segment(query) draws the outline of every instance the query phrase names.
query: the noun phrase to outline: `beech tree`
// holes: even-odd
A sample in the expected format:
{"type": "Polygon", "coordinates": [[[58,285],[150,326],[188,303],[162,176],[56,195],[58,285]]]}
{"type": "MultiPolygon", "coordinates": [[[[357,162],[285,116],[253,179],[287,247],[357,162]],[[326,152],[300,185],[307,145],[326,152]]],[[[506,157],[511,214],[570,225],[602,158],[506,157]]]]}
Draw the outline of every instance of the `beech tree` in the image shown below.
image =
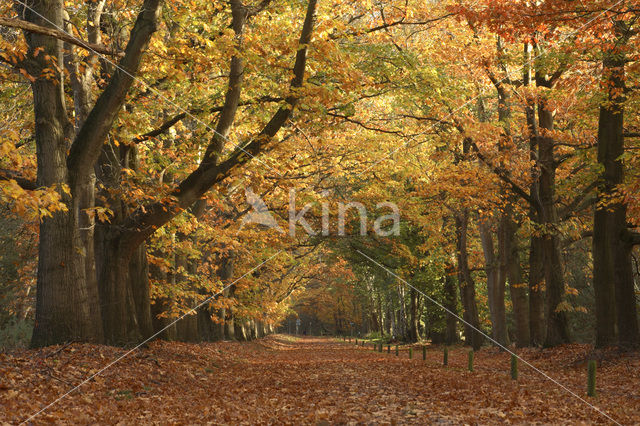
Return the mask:
{"type": "MultiPolygon", "coordinates": [[[[16,1],[17,18],[46,30],[30,31],[28,25],[22,25],[28,46],[24,66],[33,78],[32,84],[35,116],[35,137],[38,155],[38,174],[36,186],[57,187],[65,208],[41,220],[40,233],[36,319],[32,345],[39,346],[74,340],[115,343],[136,342],[140,337],[138,308],[148,312],[148,295],[141,289],[130,286],[129,263],[136,250],[154,231],[200,199],[211,187],[228,177],[230,173],[264,151],[276,134],[289,118],[298,100],[295,90],[302,86],[308,46],[311,39],[316,2],[309,2],[301,33],[290,86],[291,91],[273,117],[259,133],[238,147],[226,158],[222,158],[224,143],[238,107],[243,71],[241,58],[235,55],[231,60],[228,88],[215,132],[198,167],[176,187],[170,197],[126,213],[117,222],[103,223],[98,253],[94,257],[92,223],[84,214],[94,206],[94,169],[102,155],[106,139],[136,77],[145,51],[159,24],[161,1],[145,1],[132,28],[125,48],[105,86],[92,107],[87,89],[94,77],[87,67],[84,74],[74,74],[75,127],[69,122],[64,91],[65,85],[62,67],[64,63],[63,40],[56,38],[65,26],[63,1],[39,1],[28,5],[16,1]]],[[[268,3],[263,3],[255,9],[232,1],[233,28],[240,44],[244,22],[268,3]]],[[[104,2],[93,2],[89,8],[88,25],[91,44],[75,43],[94,52],[90,46],[100,43],[98,27],[104,2]]]]}

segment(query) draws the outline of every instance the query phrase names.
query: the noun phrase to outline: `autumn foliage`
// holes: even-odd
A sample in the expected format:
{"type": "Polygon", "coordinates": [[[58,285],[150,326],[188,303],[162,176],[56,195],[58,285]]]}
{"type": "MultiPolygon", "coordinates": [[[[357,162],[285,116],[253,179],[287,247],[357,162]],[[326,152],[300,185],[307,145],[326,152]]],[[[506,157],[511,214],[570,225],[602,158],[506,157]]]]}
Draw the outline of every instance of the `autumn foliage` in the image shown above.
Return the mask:
{"type": "MultiPolygon", "coordinates": [[[[76,343],[133,348],[158,340],[147,354],[165,353],[175,370],[196,362],[172,360],[200,351],[232,368],[219,379],[232,381],[233,359],[255,349],[268,365],[269,353],[278,362],[300,365],[301,353],[319,348],[313,367],[330,362],[334,349],[346,364],[378,361],[385,378],[391,363],[322,341],[286,342],[279,337],[244,346],[234,344],[184,345],[225,340],[253,341],[274,332],[370,338],[384,344],[423,343],[513,349],[535,356],[535,348],[560,347],[539,358],[574,385],[575,375],[544,356],[575,360],[615,347],[626,355],[640,347],[638,304],[640,225],[640,162],[638,1],[628,0],[334,1],[66,0],[13,1],[0,4],[0,331],[6,345],[45,348],[33,353],[46,368],[18,367],[28,352],[8,357],[13,375],[53,374],[46,382],[75,383],[99,365],[88,353],[117,354],[118,349],[101,346],[73,346],[60,352],[74,368],[91,364],[67,380],[50,369],[46,346],[76,343]],[[233,352],[216,359],[217,349],[233,352]]],[[[499,421],[507,411],[522,422],[564,415],[541,413],[544,386],[531,383],[531,394],[520,394],[519,385],[509,385],[495,411],[465,413],[451,419],[499,421]],[[530,412],[515,407],[529,396],[535,402],[530,412]]],[[[318,422],[330,417],[344,422],[373,420],[375,411],[341,412],[326,408],[302,411],[318,422]]],[[[490,349],[478,355],[479,374],[491,382],[493,367],[507,356],[490,349]]],[[[416,392],[391,409],[408,421],[416,392]]],[[[259,414],[209,410],[229,422],[259,414]]],[[[630,420],[612,395],[601,394],[617,417],[630,420]]],[[[449,372],[429,379],[450,388],[455,379],[449,372]]],[[[461,398],[472,407],[481,402],[483,391],[461,398]]],[[[588,420],[567,402],[567,419],[588,420]]],[[[144,385],[123,385],[122,391],[145,392],[144,385]]],[[[623,361],[611,358],[611,371],[620,372],[623,361]]],[[[122,403],[126,394],[104,397],[122,403]]],[[[446,404],[437,404],[438,413],[449,413],[446,404]]],[[[188,421],[166,413],[166,421],[188,421]]],[[[211,379],[200,371],[196,381],[211,379]]]]}

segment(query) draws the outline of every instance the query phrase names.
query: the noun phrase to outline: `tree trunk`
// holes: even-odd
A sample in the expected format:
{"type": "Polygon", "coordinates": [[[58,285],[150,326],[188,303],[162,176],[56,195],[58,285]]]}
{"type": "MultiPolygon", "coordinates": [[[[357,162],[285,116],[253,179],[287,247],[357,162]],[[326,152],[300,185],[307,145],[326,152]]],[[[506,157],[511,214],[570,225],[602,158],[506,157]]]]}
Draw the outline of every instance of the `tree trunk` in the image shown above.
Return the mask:
{"type": "MultiPolygon", "coordinates": [[[[114,345],[128,345],[141,342],[142,336],[138,322],[138,316],[132,287],[129,267],[135,251],[120,245],[120,235],[112,226],[107,224],[106,226],[98,225],[96,231],[96,256],[98,271],[98,278],[105,342],[114,345]]],[[[139,288],[139,294],[144,293],[145,289],[139,288]]]]}
{"type": "Polygon", "coordinates": [[[246,327],[246,322],[243,320],[236,320],[234,324],[235,330],[235,334],[234,332],[235,338],[239,341],[245,341],[249,340],[247,336],[246,327]]]}
{"type": "Polygon", "coordinates": [[[408,337],[410,342],[416,342],[419,340],[418,329],[418,322],[419,318],[418,311],[418,293],[412,286],[410,289],[410,299],[409,316],[408,337]]]}
{"type": "Polygon", "coordinates": [[[483,336],[476,330],[480,330],[479,318],[475,296],[475,284],[471,275],[468,264],[467,241],[468,215],[468,211],[464,210],[456,215],[457,252],[458,262],[458,277],[463,308],[463,313],[465,336],[465,344],[472,346],[474,350],[478,350],[481,346],[483,341],[483,336]]]}
{"type": "Polygon", "coordinates": [[[380,291],[376,291],[376,296],[377,306],[379,314],[378,321],[378,326],[380,333],[380,338],[384,338],[385,333],[384,326],[384,310],[382,304],[382,298],[381,293],[380,291]]]}
{"type": "Polygon", "coordinates": [[[403,341],[407,340],[407,324],[406,307],[404,289],[404,285],[399,281],[396,285],[397,292],[399,305],[399,309],[397,312],[398,338],[403,341]]]}
{"type": "Polygon", "coordinates": [[[215,324],[211,318],[211,313],[209,309],[208,304],[205,304],[197,310],[197,322],[198,334],[201,341],[209,342],[215,340],[215,336],[214,331],[215,324]]]}
{"type": "Polygon", "coordinates": [[[200,342],[200,337],[198,331],[198,318],[196,314],[188,314],[179,321],[176,324],[178,340],[185,342],[200,342]]]}
{"type": "MultiPolygon", "coordinates": [[[[171,301],[166,297],[156,297],[151,307],[152,322],[154,334],[160,332],[158,338],[168,341],[177,340],[177,331],[175,325],[170,325],[172,320],[165,315],[171,310],[171,301]]],[[[156,282],[163,283],[168,282],[169,278],[165,272],[160,270],[158,266],[152,264],[149,269],[150,275],[156,282]]]]}
{"type": "MultiPolygon", "coordinates": [[[[532,345],[543,346],[546,332],[544,313],[544,268],[542,246],[542,241],[538,234],[539,229],[535,227],[530,237],[528,286],[529,290],[529,316],[530,338],[532,345]]],[[[539,191],[539,167],[538,146],[539,132],[536,117],[536,100],[532,95],[526,98],[525,113],[528,134],[531,169],[531,184],[529,188],[529,193],[531,202],[528,213],[530,222],[534,224],[540,224],[542,208],[539,191]]],[[[533,81],[532,64],[532,45],[525,41],[523,56],[523,85],[529,87],[533,81]]]]}
{"type": "Polygon", "coordinates": [[[233,312],[229,309],[227,309],[224,325],[224,335],[226,340],[235,340],[235,332],[234,317],[233,312]]]}
{"type": "Polygon", "coordinates": [[[526,285],[524,282],[520,260],[519,251],[516,233],[518,227],[511,218],[512,212],[511,206],[507,206],[501,220],[501,249],[504,254],[505,266],[510,292],[516,329],[516,347],[523,347],[529,346],[530,342],[529,317],[526,285]]]}
{"type": "Polygon", "coordinates": [[[265,337],[263,324],[261,320],[256,320],[255,323],[255,334],[256,338],[260,338],[265,337]]]}
{"type": "MultiPolygon", "coordinates": [[[[457,295],[454,276],[456,271],[454,265],[450,264],[445,265],[444,288],[444,294],[445,296],[444,305],[451,313],[457,313],[457,295]]],[[[446,318],[445,339],[446,344],[450,345],[458,342],[457,324],[458,318],[449,312],[445,313],[446,318]]]]}
{"type": "MultiPolygon", "coordinates": [[[[501,300],[501,309],[504,310],[504,285],[508,278],[516,326],[516,337],[517,345],[521,347],[529,345],[528,313],[525,289],[520,287],[522,283],[522,274],[516,238],[517,226],[513,217],[514,213],[513,204],[515,202],[514,195],[508,192],[506,188],[502,188],[504,206],[500,218],[498,235],[499,247],[499,277],[497,281],[499,288],[501,300]]],[[[513,145],[511,130],[511,115],[510,90],[503,80],[499,80],[492,74],[492,80],[496,88],[498,96],[498,116],[503,129],[498,148],[501,153],[510,150],[513,145]]],[[[503,63],[504,51],[502,40],[499,36],[497,43],[498,62],[505,71],[507,66],[503,63]]],[[[505,167],[504,161],[500,160],[501,167],[505,167]]],[[[508,343],[508,337],[505,337],[505,342],[508,343]]]]}
{"type": "Polygon", "coordinates": [[[488,302],[492,325],[492,332],[493,338],[501,344],[505,346],[509,344],[506,321],[505,297],[505,284],[499,269],[499,264],[495,255],[493,239],[490,226],[486,221],[481,221],[479,225],[481,242],[485,261],[485,269],[487,277],[487,288],[488,302]]]}
{"type": "Polygon", "coordinates": [[[627,236],[629,232],[627,228],[627,206],[622,195],[618,191],[618,186],[624,182],[624,165],[621,157],[624,153],[624,131],[625,74],[625,65],[627,60],[624,49],[629,36],[629,28],[622,22],[616,22],[617,38],[615,45],[604,53],[603,66],[603,85],[608,93],[607,102],[600,106],[598,137],[598,163],[602,166],[603,172],[599,178],[598,205],[594,214],[593,254],[594,260],[594,282],[596,313],[596,347],[602,347],[612,344],[615,338],[615,323],[617,323],[618,341],[622,347],[635,347],[640,341],[631,254],[632,246],[627,236]]]}
{"type": "MultiPolygon", "coordinates": [[[[35,134],[38,166],[37,186],[58,187],[68,211],[55,213],[50,217],[43,218],[40,225],[39,241],[35,324],[31,345],[37,347],[77,340],[99,342],[103,339],[99,318],[91,318],[92,314],[99,314],[94,294],[87,287],[83,258],[77,254],[82,252],[82,241],[77,228],[76,206],[71,198],[62,192],[61,185],[70,185],[66,162],[68,143],[65,136],[68,123],[63,90],[64,86],[62,75],[55,69],[55,78],[43,76],[42,71],[51,66],[48,57],[55,58],[58,64],[63,64],[62,42],[47,36],[25,32],[28,49],[27,71],[36,78],[32,83],[35,120],[35,134]],[[45,50],[39,55],[34,54],[39,47],[45,50]]],[[[25,8],[24,15],[27,21],[46,27],[63,27],[63,2],[59,0],[34,2],[31,6],[35,12],[25,8]]]]}
{"type": "Polygon", "coordinates": [[[146,339],[153,335],[153,327],[150,302],[149,273],[149,267],[147,259],[146,244],[143,244],[135,250],[129,264],[129,285],[131,286],[139,330],[142,339],[146,339]]]}
{"type": "Polygon", "coordinates": [[[533,234],[530,238],[529,263],[529,319],[531,344],[537,346],[542,346],[544,343],[545,333],[544,300],[545,296],[544,289],[544,280],[542,250],[542,240],[533,234]]]}
{"type": "Polygon", "coordinates": [[[562,307],[565,294],[565,286],[563,266],[558,235],[555,227],[558,221],[555,199],[555,181],[556,163],[554,155],[554,140],[551,134],[554,128],[553,111],[548,107],[546,100],[542,99],[538,107],[539,123],[542,133],[538,139],[538,155],[540,167],[539,192],[542,210],[541,218],[544,229],[541,246],[543,252],[544,272],[546,292],[546,313],[547,327],[545,341],[545,346],[554,346],[569,342],[568,322],[566,312],[562,307]]]}

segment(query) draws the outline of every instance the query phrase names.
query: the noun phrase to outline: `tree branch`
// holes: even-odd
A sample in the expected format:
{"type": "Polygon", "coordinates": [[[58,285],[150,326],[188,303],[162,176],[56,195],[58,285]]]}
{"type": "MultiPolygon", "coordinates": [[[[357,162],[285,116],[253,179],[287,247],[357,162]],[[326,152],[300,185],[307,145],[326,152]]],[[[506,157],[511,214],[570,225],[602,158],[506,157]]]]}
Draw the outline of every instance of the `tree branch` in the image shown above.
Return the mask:
{"type": "MultiPolygon", "coordinates": [[[[134,138],[133,143],[139,143],[158,136],[164,133],[188,116],[202,113],[203,109],[191,109],[191,110],[180,113],[166,120],[157,128],[134,138]]],[[[257,99],[240,102],[239,101],[238,106],[248,106],[262,103],[279,102],[285,99],[281,97],[264,96],[257,99]]],[[[206,112],[211,113],[217,113],[223,110],[224,106],[215,106],[208,109],[206,112]]]]}
{"type": "Polygon", "coordinates": [[[575,198],[558,213],[561,220],[565,220],[569,218],[572,214],[577,213],[590,206],[596,203],[597,198],[592,192],[597,186],[597,182],[592,182],[575,198]]]}
{"type": "Polygon", "coordinates": [[[23,177],[18,173],[12,170],[4,169],[0,169],[0,180],[12,180],[16,181],[19,186],[23,189],[28,190],[34,190],[38,188],[35,181],[23,177]]]}
{"type": "Polygon", "coordinates": [[[8,18],[0,17],[0,26],[16,28],[29,32],[40,34],[52,37],[74,45],[90,51],[106,55],[120,57],[124,56],[124,52],[112,50],[111,48],[101,45],[91,43],[75,37],[63,31],[56,29],[42,26],[35,24],[16,18],[8,18]]]}
{"type": "Polygon", "coordinates": [[[134,249],[153,233],[157,229],[165,224],[181,211],[187,208],[205,194],[210,188],[230,175],[234,169],[243,165],[262,152],[284,124],[289,118],[298,101],[297,89],[302,87],[305,72],[308,46],[311,40],[317,0],[309,0],[293,71],[294,76],[290,84],[290,93],[285,99],[286,105],[281,106],[271,119],[264,127],[261,132],[243,146],[238,148],[224,161],[218,164],[203,161],[173,192],[171,199],[157,202],[145,208],[139,208],[128,217],[123,224],[125,234],[123,244],[125,249],[134,249]]]}
{"type": "Polygon", "coordinates": [[[93,168],[99,156],[106,137],[111,128],[116,117],[125,101],[126,95],[134,80],[139,68],[143,53],[157,27],[157,21],[162,0],[145,0],[133,28],[123,57],[104,91],[102,92],[78,133],[71,147],[67,161],[71,179],[73,184],[85,178],[93,168]]]}
{"type": "Polygon", "coordinates": [[[495,175],[508,185],[514,193],[523,199],[532,206],[536,207],[537,206],[530,194],[513,181],[506,170],[501,167],[493,165],[481,151],[473,139],[465,135],[465,129],[460,123],[456,123],[456,127],[463,136],[478,158],[490,168],[495,175]]]}

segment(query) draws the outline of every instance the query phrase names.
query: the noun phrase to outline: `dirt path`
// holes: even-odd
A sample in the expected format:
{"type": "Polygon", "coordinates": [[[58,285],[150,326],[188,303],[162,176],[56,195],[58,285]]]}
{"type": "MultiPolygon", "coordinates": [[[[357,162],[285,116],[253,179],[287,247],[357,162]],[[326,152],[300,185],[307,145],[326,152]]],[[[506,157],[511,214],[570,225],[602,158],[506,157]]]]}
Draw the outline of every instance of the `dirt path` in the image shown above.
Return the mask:
{"type": "MultiPolygon", "coordinates": [[[[272,336],[255,342],[194,344],[155,342],[148,348],[135,352],[37,417],[34,422],[125,424],[138,423],[177,424],[381,424],[544,423],[548,424],[606,422],[605,418],[555,385],[522,367],[520,381],[514,382],[508,376],[509,357],[490,348],[477,353],[475,372],[466,371],[466,349],[451,350],[449,367],[443,368],[439,349],[429,349],[427,362],[422,360],[421,351],[416,350],[412,360],[405,349],[399,355],[373,352],[371,344],[364,348],[334,340],[313,338],[295,339],[284,336],[272,336]]],[[[12,423],[23,420],[123,353],[120,349],[101,346],[75,345],[61,350],[54,348],[0,356],[0,418],[12,423]]],[[[634,358],[599,369],[600,398],[591,400],[624,424],[637,423],[640,412],[640,381],[638,360],[634,358]]],[[[580,358],[581,347],[575,346],[548,352],[532,351],[522,354],[548,370],[569,387],[583,394],[584,370],[581,365],[571,366],[566,357],[580,358]]]]}

